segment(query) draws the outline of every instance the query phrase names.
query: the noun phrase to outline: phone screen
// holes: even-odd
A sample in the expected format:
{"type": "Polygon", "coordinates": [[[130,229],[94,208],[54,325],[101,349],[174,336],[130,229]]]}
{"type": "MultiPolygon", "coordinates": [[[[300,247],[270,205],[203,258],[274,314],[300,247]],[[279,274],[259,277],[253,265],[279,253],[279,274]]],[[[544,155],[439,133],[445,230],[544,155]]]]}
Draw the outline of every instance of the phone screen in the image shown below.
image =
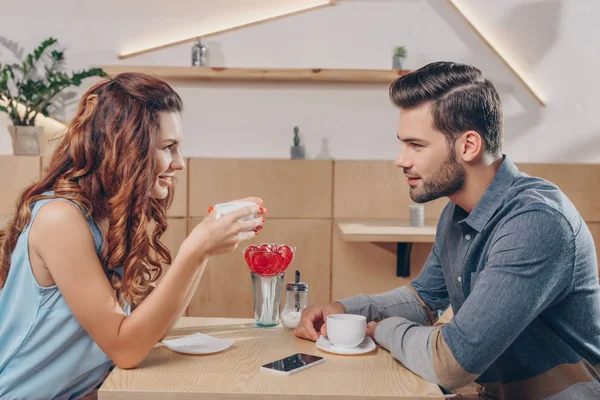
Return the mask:
{"type": "Polygon", "coordinates": [[[289,372],[323,360],[323,357],[317,356],[302,353],[298,353],[287,357],[264,365],[261,367],[265,368],[283,372],[289,372]]]}

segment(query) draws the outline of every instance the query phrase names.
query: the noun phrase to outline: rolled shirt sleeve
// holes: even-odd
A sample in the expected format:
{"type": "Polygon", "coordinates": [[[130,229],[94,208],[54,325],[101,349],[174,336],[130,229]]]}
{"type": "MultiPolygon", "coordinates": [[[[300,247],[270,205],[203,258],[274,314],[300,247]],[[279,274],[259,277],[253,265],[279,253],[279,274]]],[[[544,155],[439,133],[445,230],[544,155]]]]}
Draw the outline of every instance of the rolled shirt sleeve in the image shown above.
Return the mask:
{"type": "Polygon", "coordinates": [[[419,299],[414,289],[408,286],[404,286],[381,294],[370,296],[362,294],[338,301],[345,306],[347,313],[353,314],[364,315],[368,321],[380,321],[395,316],[401,316],[422,325],[430,325],[434,323],[436,319],[436,314],[426,306],[424,302],[419,299]]]}

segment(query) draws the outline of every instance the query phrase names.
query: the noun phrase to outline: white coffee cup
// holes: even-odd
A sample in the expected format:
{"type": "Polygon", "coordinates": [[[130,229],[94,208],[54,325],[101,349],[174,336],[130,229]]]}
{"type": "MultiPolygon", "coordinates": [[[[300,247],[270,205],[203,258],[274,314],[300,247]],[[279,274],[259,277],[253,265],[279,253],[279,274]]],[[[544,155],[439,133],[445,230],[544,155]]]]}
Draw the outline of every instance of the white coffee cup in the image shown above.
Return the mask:
{"type": "MultiPolygon", "coordinates": [[[[228,202],[226,203],[221,203],[214,206],[216,213],[216,219],[220,218],[224,215],[231,212],[250,206],[257,205],[253,202],[228,202]]],[[[250,220],[256,218],[256,212],[239,220],[243,221],[250,220]]]]}
{"type": "Polygon", "coordinates": [[[335,346],[339,348],[352,348],[356,347],[362,343],[366,334],[366,317],[361,315],[347,314],[331,314],[327,316],[326,326],[328,339],[335,346]]]}

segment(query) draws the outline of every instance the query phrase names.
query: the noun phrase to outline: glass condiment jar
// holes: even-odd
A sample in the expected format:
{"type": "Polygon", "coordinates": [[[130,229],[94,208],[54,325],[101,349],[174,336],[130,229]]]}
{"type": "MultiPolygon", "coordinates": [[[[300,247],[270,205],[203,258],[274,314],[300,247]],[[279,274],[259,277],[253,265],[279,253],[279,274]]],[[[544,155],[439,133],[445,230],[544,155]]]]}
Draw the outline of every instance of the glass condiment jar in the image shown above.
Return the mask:
{"type": "Polygon", "coordinates": [[[299,282],[299,271],[296,271],[296,281],[294,282],[287,283],[286,288],[286,301],[285,306],[281,314],[281,322],[284,327],[289,330],[292,330],[296,328],[300,321],[302,310],[307,307],[308,301],[308,285],[303,282],[299,282]]]}

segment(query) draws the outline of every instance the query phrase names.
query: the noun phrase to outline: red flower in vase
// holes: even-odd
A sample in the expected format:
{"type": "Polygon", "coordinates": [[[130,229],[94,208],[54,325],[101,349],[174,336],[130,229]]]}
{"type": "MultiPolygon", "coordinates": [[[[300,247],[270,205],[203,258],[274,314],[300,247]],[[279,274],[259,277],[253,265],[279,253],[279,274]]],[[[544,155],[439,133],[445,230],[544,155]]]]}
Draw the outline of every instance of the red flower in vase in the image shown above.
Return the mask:
{"type": "Polygon", "coordinates": [[[295,248],[287,245],[279,245],[272,243],[256,245],[248,246],[244,251],[245,260],[250,270],[256,274],[263,276],[271,276],[280,274],[284,272],[292,262],[294,256],[295,248]]]}

